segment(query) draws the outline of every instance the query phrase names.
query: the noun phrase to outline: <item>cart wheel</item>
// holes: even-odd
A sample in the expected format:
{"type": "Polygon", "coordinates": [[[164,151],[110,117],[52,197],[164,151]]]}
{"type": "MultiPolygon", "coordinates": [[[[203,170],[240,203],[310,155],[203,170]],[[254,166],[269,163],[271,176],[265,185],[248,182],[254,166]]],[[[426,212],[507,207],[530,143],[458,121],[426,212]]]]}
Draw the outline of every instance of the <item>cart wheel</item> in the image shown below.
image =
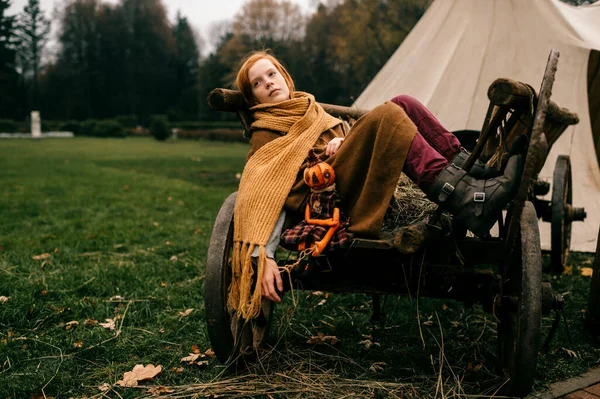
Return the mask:
{"type": "Polygon", "coordinates": [[[507,260],[506,274],[503,278],[502,295],[498,326],[498,360],[501,373],[507,380],[504,389],[508,395],[521,397],[527,395],[531,390],[536,373],[538,346],[540,334],[542,303],[541,274],[542,266],[539,230],[537,216],[532,203],[527,201],[524,206],[520,220],[519,235],[512,257],[507,260]]]}
{"type": "Polygon", "coordinates": [[[551,207],[552,216],[551,219],[551,261],[554,272],[558,273],[562,273],[566,265],[570,247],[572,217],[570,217],[569,212],[572,208],[572,180],[570,158],[566,155],[560,155],[557,159],[553,175],[551,207]]]}
{"type": "Polygon", "coordinates": [[[233,364],[237,362],[239,356],[261,346],[268,330],[272,307],[272,301],[263,300],[262,312],[257,318],[247,321],[230,314],[227,309],[227,298],[228,290],[231,279],[231,253],[233,245],[233,214],[237,193],[236,191],[226,199],[217,215],[210,240],[206,270],[204,299],[208,333],[211,344],[217,358],[220,362],[233,364]]]}

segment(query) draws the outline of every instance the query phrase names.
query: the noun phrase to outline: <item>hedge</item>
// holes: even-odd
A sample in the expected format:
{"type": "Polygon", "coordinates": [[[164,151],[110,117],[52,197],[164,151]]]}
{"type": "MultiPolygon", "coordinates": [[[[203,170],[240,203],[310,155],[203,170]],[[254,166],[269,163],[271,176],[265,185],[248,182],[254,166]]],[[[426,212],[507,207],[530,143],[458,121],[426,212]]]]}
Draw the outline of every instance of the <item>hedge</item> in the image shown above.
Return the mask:
{"type": "Polygon", "coordinates": [[[243,136],[243,131],[241,127],[237,129],[213,129],[191,130],[177,130],[177,137],[183,139],[202,139],[214,141],[237,142],[248,142],[248,139],[243,136]]]}
{"type": "Polygon", "coordinates": [[[241,128],[241,122],[237,121],[187,121],[183,122],[170,122],[169,125],[170,128],[175,128],[185,130],[194,130],[221,129],[232,129],[241,128]]]}
{"type": "Polygon", "coordinates": [[[0,133],[15,133],[18,131],[17,124],[15,121],[6,119],[0,119],[0,133]]]}

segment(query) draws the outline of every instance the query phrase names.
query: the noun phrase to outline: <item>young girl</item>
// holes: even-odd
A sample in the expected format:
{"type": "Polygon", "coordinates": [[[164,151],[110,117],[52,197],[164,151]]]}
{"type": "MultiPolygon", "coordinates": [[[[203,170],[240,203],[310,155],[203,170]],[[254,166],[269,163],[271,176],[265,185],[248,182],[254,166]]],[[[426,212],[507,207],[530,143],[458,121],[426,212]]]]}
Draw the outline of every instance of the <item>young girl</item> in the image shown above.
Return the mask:
{"type": "Polygon", "coordinates": [[[283,284],[273,253],[277,246],[286,213],[303,215],[302,204],[309,190],[301,178],[305,160],[310,149],[334,168],[336,175],[336,188],[345,205],[344,211],[350,218],[349,232],[361,237],[378,238],[384,217],[402,171],[414,181],[432,200],[454,215],[456,221],[478,235],[486,234],[495,222],[499,211],[511,198],[518,185],[518,154],[510,158],[502,175],[493,178],[494,171],[479,163],[467,174],[462,168],[469,155],[461,146],[457,138],[444,128],[426,108],[411,96],[399,96],[377,107],[358,120],[347,133],[340,120],[326,113],[310,94],[296,91],[292,78],[278,60],[262,50],[247,57],[237,75],[237,84],[255,120],[252,125],[251,146],[240,183],[234,213],[234,247],[232,257],[232,281],[229,294],[228,307],[246,319],[259,315],[262,296],[279,303],[283,284]],[[253,276],[252,256],[257,258],[257,275],[253,276]]]}

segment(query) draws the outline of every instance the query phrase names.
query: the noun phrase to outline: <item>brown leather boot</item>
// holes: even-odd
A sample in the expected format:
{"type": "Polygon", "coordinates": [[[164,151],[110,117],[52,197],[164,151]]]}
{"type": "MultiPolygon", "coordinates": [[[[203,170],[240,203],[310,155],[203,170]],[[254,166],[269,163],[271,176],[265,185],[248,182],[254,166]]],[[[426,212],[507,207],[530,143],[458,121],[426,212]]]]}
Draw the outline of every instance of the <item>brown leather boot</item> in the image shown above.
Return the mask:
{"type": "Polygon", "coordinates": [[[450,164],[440,173],[427,194],[430,199],[440,205],[442,209],[454,215],[454,220],[464,226],[478,236],[484,236],[495,223],[500,212],[506,204],[512,200],[518,188],[522,172],[521,155],[513,155],[509,159],[502,175],[488,179],[476,179],[471,176],[454,164],[450,164]]]}

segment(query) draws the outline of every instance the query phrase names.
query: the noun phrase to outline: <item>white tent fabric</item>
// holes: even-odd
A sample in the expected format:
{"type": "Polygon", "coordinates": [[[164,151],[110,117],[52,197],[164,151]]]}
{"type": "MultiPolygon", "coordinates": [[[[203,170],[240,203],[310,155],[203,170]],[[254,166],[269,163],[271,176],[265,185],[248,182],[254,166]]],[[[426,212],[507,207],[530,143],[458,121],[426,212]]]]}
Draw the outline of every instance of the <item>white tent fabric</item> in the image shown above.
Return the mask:
{"type": "MultiPolygon", "coordinates": [[[[586,208],[587,216],[585,222],[573,222],[571,249],[577,251],[594,252],[600,223],[600,171],[594,148],[589,113],[587,91],[587,69],[590,50],[600,50],[600,3],[581,7],[574,7],[556,0],[436,0],[392,56],[355,102],[358,108],[370,109],[398,94],[410,94],[425,104],[449,130],[480,130],[488,106],[487,89],[496,78],[507,77],[527,83],[539,89],[550,50],[555,47],[561,53],[551,99],[561,106],[578,113],[581,123],[566,130],[553,146],[540,176],[544,180],[551,182],[556,158],[561,154],[570,155],[573,175],[573,206],[586,208]]],[[[550,223],[541,222],[542,248],[550,250],[550,223]]]]}

